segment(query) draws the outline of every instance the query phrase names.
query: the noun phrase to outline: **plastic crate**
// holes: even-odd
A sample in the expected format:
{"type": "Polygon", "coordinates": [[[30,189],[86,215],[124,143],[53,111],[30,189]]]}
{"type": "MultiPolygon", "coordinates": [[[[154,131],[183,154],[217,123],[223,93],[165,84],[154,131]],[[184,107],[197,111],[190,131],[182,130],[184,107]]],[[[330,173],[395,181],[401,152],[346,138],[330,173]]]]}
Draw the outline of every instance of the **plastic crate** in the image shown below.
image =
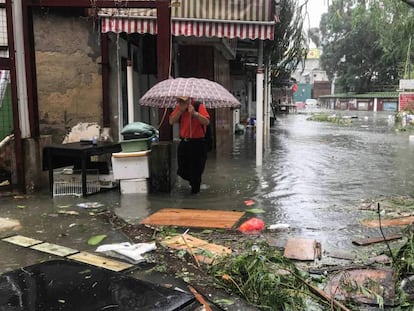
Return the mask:
{"type": "MultiPolygon", "coordinates": [[[[62,171],[54,173],[53,194],[54,197],[61,196],[67,196],[71,195],[76,196],[82,196],[82,175],[76,171],[71,172],[73,173],[68,173],[68,171],[62,171]]],[[[99,178],[98,170],[87,170],[87,179],[86,183],[87,193],[88,194],[99,192],[101,188],[101,184],[99,178]]]]}
{"type": "Polygon", "coordinates": [[[146,138],[136,139],[126,140],[120,141],[122,152],[133,152],[150,150],[151,148],[152,137],[150,138],[146,138]]]}

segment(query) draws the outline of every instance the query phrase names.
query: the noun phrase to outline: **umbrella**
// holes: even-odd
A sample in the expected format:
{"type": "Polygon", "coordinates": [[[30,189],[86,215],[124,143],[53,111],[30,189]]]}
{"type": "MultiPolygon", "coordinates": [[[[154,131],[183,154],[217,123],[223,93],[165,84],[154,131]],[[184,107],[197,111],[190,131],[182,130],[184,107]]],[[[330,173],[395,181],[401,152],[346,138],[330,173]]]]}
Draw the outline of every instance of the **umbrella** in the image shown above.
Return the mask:
{"type": "Polygon", "coordinates": [[[205,79],[199,78],[172,78],[160,82],[156,84],[146,92],[139,102],[142,106],[149,106],[163,108],[173,108],[176,104],[176,96],[187,96],[192,98],[196,101],[201,101],[209,108],[239,107],[240,103],[232,94],[221,85],[219,83],[205,79]]]}

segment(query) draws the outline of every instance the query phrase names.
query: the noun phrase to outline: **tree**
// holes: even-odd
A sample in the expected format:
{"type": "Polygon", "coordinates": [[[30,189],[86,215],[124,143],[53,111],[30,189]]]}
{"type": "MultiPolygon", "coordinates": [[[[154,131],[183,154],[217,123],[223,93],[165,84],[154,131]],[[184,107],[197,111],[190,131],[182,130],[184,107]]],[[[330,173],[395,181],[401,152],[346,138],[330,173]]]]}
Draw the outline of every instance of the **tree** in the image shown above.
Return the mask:
{"type": "Polygon", "coordinates": [[[304,20],[303,16],[304,12],[304,5],[299,5],[297,0],[281,0],[278,9],[279,22],[275,26],[275,40],[268,43],[265,47],[265,54],[270,59],[272,68],[272,85],[285,85],[288,80],[290,79],[291,73],[295,71],[299,64],[305,60],[308,50],[307,38],[303,31],[303,24],[304,20]]]}
{"type": "Polygon", "coordinates": [[[407,36],[412,30],[412,13],[403,10],[403,3],[390,0],[378,0],[374,1],[362,0],[333,0],[327,14],[322,17],[321,22],[322,48],[321,64],[330,79],[336,78],[337,86],[344,92],[352,91],[357,93],[389,89],[395,89],[402,74],[403,61],[407,52],[407,36]],[[399,22],[396,21],[398,16],[404,16],[399,22]]]}

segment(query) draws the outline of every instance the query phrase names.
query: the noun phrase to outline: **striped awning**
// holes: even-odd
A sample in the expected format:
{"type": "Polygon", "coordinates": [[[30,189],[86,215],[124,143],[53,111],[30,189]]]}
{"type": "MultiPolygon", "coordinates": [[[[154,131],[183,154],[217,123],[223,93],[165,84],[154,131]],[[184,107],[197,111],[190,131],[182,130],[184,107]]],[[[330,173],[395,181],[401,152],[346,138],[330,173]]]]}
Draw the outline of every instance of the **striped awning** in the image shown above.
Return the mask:
{"type": "MultiPolygon", "coordinates": [[[[274,40],[274,27],[275,23],[271,5],[273,1],[269,0],[258,0],[254,1],[248,0],[180,0],[180,6],[172,7],[171,12],[172,16],[171,27],[171,33],[175,36],[184,36],[252,39],[270,40],[274,40]]],[[[121,8],[119,9],[100,9],[99,14],[101,18],[101,31],[118,33],[122,32],[131,33],[142,33],[157,34],[156,9],[137,9],[121,8]]]]}

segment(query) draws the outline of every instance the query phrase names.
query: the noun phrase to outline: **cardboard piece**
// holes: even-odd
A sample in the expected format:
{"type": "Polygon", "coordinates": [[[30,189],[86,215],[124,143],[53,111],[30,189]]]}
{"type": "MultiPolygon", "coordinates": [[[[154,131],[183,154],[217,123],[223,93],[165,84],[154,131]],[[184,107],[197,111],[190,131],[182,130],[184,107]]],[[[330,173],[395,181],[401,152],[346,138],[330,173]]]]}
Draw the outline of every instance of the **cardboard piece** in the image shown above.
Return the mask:
{"type": "Polygon", "coordinates": [[[244,214],[244,212],[240,212],[216,210],[207,210],[185,209],[166,208],[158,211],[141,221],[142,224],[161,226],[175,226],[188,227],[211,228],[219,228],[230,229],[237,223],[244,214]]]}
{"type": "Polygon", "coordinates": [[[286,243],[284,251],[284,257],[292,259],[301,260],[314,260],[318,253],[317,248],[317,244],[316,240],[312,239],[296,238],[289,238],[286,243]]]}
{"type": "Polygon", "coordinates": [[[185,250],[195,257],[197,261],[208,264],[212,264],[217,257],[228,255],[232,252],[230,248],[210,243],[204,240],[196,238],[188,234],[180,235],[161,241],[161,244],[168,247],[175,249],[181,250],[185,250]]]}

